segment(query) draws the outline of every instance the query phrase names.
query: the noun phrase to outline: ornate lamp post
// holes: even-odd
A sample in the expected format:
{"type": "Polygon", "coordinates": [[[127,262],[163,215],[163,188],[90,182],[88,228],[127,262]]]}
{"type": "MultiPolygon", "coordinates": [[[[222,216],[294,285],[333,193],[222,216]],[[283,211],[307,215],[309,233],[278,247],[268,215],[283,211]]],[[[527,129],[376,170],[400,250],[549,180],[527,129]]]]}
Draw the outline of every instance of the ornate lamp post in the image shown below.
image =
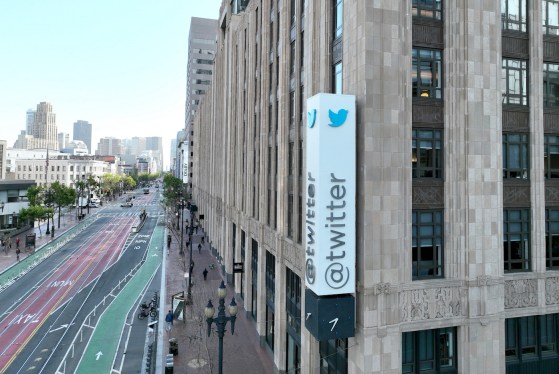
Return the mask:
{"type": "Polygon", "coordinates": [[[178,220],[180,216],[180,225],[179,227],[179,222],[177,220],[177,228],[180,228],[181,233],[180,248],[180,255],[184,254],[183,246],[184,232],[184,209],[186,205],[185,199],[181,199],[179,203],[179,207],[181,208],[181,213],[177,212],[177,218],[178,220]]]}
{"type": "Polygon", "coordinates": [[[192,257],[193,248],[193,243],[192,236],[197,226],[197,224],[194,220],[191,212],[191,223],[189,226],[190,231],[189,232],[190,243],[189,244],[189,276],[188,281],[187,298],[186,302],[189,306],[192,302],[192,295],[191,293],[193,264],[192,257]]]}
{"type": "Polygon", "coordinates": [[[219,340],[218,358],[218,374],[222,374],[223,358],[223,338],[226,330],[225,330],[228,320],[231,325],[231,333],[234,334],[234,329],[237,311],[238,311],[234,296],[229,306],[229,318],[225,314],[225,305],[224,301],[226,294],[226,290],[223,280],[218,288],[217,295],[219,299],[218,313],[217,317],[214,318],[215,309],[210,299],[204,311],[206,317],[207,325],[208,337],[210,336],[212,323],[215,323],[219,340]]]}

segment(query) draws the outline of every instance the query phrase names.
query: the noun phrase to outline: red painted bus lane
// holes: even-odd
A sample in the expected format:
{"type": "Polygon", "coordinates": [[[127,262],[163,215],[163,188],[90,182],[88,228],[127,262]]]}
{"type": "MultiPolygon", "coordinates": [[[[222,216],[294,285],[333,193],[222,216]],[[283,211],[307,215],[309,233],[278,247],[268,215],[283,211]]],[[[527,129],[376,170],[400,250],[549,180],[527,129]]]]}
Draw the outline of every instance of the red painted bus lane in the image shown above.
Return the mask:
{"type": "Polygon", "coordinates": [[[0,372],[3,373],[20,351],[47,319],[49,315],[65,301],[72,297],[91,281],[99,275],[118,258],[133,223],[133,217],[122,218],[118,225],[106,225],[100,229],[98,234],[94,236],[80,247],[70,258],[37,286],[9,315],[0,322],[0,339],[3,343],[0,347],[0,372]]]}

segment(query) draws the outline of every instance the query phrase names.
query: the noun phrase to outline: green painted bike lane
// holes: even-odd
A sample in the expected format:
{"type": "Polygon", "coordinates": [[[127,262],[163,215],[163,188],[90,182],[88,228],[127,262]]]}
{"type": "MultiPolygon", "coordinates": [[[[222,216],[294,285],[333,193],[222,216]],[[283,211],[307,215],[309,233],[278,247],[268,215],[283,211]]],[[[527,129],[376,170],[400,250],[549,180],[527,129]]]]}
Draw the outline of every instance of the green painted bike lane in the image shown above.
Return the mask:
{"type": "Polygon", "coordinates": [[[162,248],[164,232],[164,228],[157,224],[150,241],[146,261],[138,270],[111,304],[105,311],[101,317],[91,337],[75,373],[84,374],[110,373],[112,368],[113,362],[116,354],[128,313],[133,306],[139,294],[145,287],[162,262],[162,257],[163,253],[162,248]]]}

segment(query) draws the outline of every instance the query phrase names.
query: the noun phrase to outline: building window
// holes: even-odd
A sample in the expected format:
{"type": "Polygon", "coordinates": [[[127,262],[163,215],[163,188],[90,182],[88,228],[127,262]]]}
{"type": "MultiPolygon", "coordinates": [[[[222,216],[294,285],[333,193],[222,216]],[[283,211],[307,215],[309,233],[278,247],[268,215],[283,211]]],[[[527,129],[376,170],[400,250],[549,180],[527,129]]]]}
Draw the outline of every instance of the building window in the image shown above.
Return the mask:
{"type": "Polygon", "coordinates": [[[336,39],[342,36],[343,28],[343,0],[333,0],[334,4],[333,15],[334,35],[334,39],[336,39]]]}
{"type": "Polygon", "coordinates": [[[300,335],[301,325],[301,280],[299,276],[288,268],[286,268],[286,311],[287,321],[286,332],[287,336],[286,343],[286,368],[288,373],[300,373],[301,353],[301,339],[300,335]]]}
{"type": "Polygon", "coordinates": [[[528,134],[509,133],[509,134],[502,134],[503,150],[503,178],[508,179],[514,178],[521,179],[528,179],[529,158],[528,143],[528,134]]]}
{"type": "Polygon", "coordinates": [[[438,50],[417,48],[412,48],[412,93],[413,97],[417,97],[442,99],[442,51],[438,50]]]}
{"type": "Polygon", "coordinates": [[[343,70],[343,66],[341,61],[340,61],[333,66],[333,88],[332,93],[337,94],[342,94],[343,82],[343,75],[342,77],[343,70]]]}
{"type": "Polygon", "coordinates": [[[542,19],[543,33],[549,35],[559,35],[559,0],[542,0],[542,19]]]}
{"type": "Polygon", "coordinates": [[[443,277],[443,215],[442,211],[416,210],[412,212],[412,279],[416,280],[421,279],[438,278],[443,277]]]}
{"type": "Polygon", "coordinates": [[[549,179],[554,178],[559,178],[559,136],[553,135],[545,135],[544,140],[545,140],[544,151],[544,165],[545,177],[549,179]]]}
{"type": "Polygon", "coordinates": [[[502,30],[508,30],[515,31],[526,32],[527,18],[526,20],[527,13],[526,0],[501,0],[501,10],[502,26],[502,30]]]}
{"type": "Polygon", "coordinates": [[[528,105],[528,95],[527,72],[527,61],[523,60],[503,58],[502,63],[502,86],[503,104],[528,105]]]}
{"type": "Polygon", "coordinates": [[[457,373],[456,327],[453,327],[438,329],[407,332],[402,334],[402,373],[457,373]]]}
{"type": "Polygon", "coordinates": [[[504,260],[504,272],[530,271],[530,222],[529,209],[505,209],[503,213],[503,226],[504,236],[503,240],[504,260]]]}
{"type": "Polygon", "coordinates": [[[273,350],[274,348],[274,338],[275,322],[274,318],[275,314],[275,256],[270,253],[271,252],[266,251],[266,274],[265,272],[266,280],[266,331],[265,335],[268,346],[273,350]]]}
{"type": "Polygon", "coordinates": [[[320,341],[319,344],[320,359],[321,363],[320,372],[322,374],[348,374],[348,339],[333,339],[325,341],[320,341]]]}
{"type": "Polygon", "coordinates": [[[412,172],[413,178],[442,178],[443,174],[442,132],[442,130],[422,129],[412,129],[412,172]]]}
{"type": "Polygon", "coordinates": [[[412,16],[431,19],[442,20],[442,0],[412,0],[412,16]]]}
{"type": "Polygon", "coordinates": [[[547,209],[546,212],[546,268],[555,270],[559,269],[559,209],[547,209]]]}
{"type": "Polygon", "coordinates": [[[559,107],[559,64],[549,63],[544,63],[544,79],[543,83],[544,93],[544,107],[559,107]]]}
{"type": "Polygon", "coordinates": [[[558,314],[546,314],[515,318],[505,319],[505,355],[507,368],[507,372],[535,372],[544,372],[537,369],[541,367],[541,361],[548,361],[547,367],[550,368],[555,365],[553,369],[545,372],[556,372],[557,358],[557,336],[558,314]],[[514,370],[516,366],[525,370],[518,371],[514,370]]]}
{"type": "Polygon", "coordinates": [[[287,212],[287,236],[289,239],[293,239],[293,227],[294,229],[293,221],[293,203],[294,203],[293,199],[293,195],[294,194],[290,193],[288,195],[288,199],[287,203],[288,207],[287,212]]]}
{"type": "Polygon", "coordinates": [[[290,127],[294,127],[295,125],[296,120],[295,107],[295,91],[290,91],[289,100],[289,113],[290,127]]]}
{"type": "Polygon", "coordinates": [[[251,278],[252,282],[251,283],[252,287],[251,288],[252,292],[251,307],[251,315],[255,321],[257,317],[257,312],[258,278],[258,242],[252,238],[251,259],[251,278]]]}

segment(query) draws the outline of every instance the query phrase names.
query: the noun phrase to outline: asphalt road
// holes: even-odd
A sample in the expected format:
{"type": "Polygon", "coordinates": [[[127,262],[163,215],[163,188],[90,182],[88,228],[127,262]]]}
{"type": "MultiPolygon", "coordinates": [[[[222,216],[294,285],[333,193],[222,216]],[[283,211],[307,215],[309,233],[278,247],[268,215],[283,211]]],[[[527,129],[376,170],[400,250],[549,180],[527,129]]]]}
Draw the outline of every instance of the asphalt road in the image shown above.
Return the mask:
{"type": "MultiPolygon", "coordinates": [[[[99,318],[117,297],[120,291],[145,264],[152,234],[157,225],[159,208],[155,203],[157,197],[153,194],[136,198],[132,208],[106,207],[96,213],[97,219],[87,228],[0,294],[0,342],[0,373],[39,373],[74,372],[80,361],[89,341],[87,334],[92,335],[99,318]],[[132,233],[131,227],[137,223],[137,217],[144,208],[148,212],[148,218],[140,232],[132,233]]],[[[141,369],[144,352],[148,319],[140,320],[136,318],[137,312],[135,306],[143,300],[150,298],[153,290],[159,289],[160,273],[152,271],[150,279],[143,279],[143,285],[133,290],[133,307],[129,307],[126,322],[127,329],[120,325],[113,327],[122,334],[117,345],[122,353],[122,344],[126,345],[126,353],[119,358],[123,372],[136,372],[141,369]]]]}

